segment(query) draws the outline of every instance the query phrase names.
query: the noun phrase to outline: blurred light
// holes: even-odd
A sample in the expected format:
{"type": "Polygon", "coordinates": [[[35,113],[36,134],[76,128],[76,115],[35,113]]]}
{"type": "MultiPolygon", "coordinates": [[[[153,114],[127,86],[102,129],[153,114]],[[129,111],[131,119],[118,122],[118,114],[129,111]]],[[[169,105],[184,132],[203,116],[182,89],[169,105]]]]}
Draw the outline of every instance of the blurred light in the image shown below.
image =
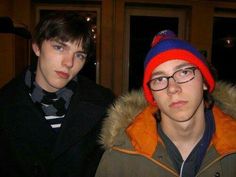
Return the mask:
{"type": "Polygon", "coordinates": [[[234,45],[234,39],[231,37],[227,37],[223,39],[224,43],[224,47],[229,48],[233,47],[234,45]]]}
{"type": "Polygon", "coordinates": [[[89,17],[86,17],[86,21],[89,21],[87,22],[91,21],[91,17],[87,16],[89,17]]]}

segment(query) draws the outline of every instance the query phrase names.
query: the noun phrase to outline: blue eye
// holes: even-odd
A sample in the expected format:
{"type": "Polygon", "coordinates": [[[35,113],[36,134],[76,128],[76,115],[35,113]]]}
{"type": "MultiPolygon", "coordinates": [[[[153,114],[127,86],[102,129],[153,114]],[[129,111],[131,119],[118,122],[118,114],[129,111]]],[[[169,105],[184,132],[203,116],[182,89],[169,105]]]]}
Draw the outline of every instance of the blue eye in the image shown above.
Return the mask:
{"type": "Polygon", "coordinates": [[[75,56],[77,59],[84,60],[88,57],[87,56],[85,53],[79,53],[75,54],[75,56]]]}
{"type": "Polygon", "coordinates": [[[58,51],[63,51],[64,50],[63,46],[59,45],[53,45],[53,48],[58,51]]]}

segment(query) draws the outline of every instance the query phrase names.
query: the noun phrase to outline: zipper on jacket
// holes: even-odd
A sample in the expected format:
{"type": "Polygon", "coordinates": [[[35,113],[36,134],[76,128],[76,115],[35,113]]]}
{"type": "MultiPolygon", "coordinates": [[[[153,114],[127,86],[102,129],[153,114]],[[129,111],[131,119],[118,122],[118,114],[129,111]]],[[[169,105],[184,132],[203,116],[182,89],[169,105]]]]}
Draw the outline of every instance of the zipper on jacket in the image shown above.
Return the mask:
{"type": "Polygon", "coordinates": [[[182,177],[184,164],[185,164],[185,159],[181,165],[180,173],[180,177],[182,177]]]}

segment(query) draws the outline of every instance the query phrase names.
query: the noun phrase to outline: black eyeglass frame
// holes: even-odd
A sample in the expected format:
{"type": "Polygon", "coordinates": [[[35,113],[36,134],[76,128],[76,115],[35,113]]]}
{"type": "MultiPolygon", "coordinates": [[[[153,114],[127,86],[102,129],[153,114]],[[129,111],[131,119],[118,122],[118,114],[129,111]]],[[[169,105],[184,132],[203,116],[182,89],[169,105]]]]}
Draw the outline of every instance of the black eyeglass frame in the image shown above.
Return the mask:
{"type": "Polygon", "coordinates": [[[158,79],[156,78],[152,79],[147,82],[147,85],[150,90],[155,91],[160,91],[166,89],[169,85],[169,79],[172,78],[173,78],[173,79],[176,83],[181,84],[186,83],[194,79],[195,77],[195,73],[196,69],[199,69],[196,67],[187,67],[189,68],[184,68],[176,71],[170,76],[164,76],[161,78],[165,78],[167,79],[167,83],[166,87],[165,87],[161,89],[157,89],[159,90],[152,89],[150,84],[152,81],[158,79]],[[193,71],[193,77],[190,79],[186,81],[182,82],[177,82],[174,77],[175,74],[180,71],[187,70],[185,69],[189,69],[193,71]]]}

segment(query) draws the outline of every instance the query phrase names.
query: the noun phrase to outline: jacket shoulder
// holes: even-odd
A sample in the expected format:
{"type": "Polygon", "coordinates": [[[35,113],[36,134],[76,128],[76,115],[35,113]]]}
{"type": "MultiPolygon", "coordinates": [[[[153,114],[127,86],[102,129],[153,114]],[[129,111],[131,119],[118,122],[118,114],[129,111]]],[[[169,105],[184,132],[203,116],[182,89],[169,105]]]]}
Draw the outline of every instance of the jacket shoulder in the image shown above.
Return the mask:
{"type": "Polygon", "coordinates": [[[20,76],[15,78],[10,81],[0,89],[0,107],[4,105],[6,105],[11,104],[17,102],[22,100],[19,98],[23,98],[21,96],[26,91],[26,87],[25,87],[23,79],[22,81],[22,76],[20,76]]]}

